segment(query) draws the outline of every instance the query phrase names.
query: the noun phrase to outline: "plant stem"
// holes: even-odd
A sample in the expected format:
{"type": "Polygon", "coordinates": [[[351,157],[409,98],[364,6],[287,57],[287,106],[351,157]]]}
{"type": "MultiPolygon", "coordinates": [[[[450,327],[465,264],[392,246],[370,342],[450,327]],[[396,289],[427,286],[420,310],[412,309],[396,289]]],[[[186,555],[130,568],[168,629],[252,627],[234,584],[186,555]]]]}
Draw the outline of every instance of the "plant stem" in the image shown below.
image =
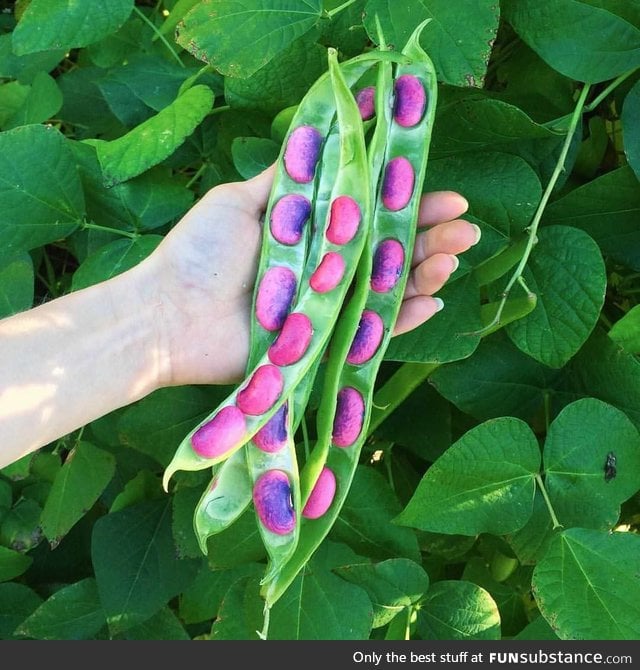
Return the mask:
{"type": "Polygon", "coordinates": [[[347,1],[330,11],[326,11],[326,17],[331,18],[345,9],[356,2],[356,0],[347,0],[347,1]]]}
{"type": "Polygon", "coordinates": [[[540,474],[536,474],[536,481],[547,506],[550,515],[553,523],[553,529],[561,528],[562,526],[559,521],[552,506],[547,492],[541,477],[540,474]]]}
{"type": "Polygon", "coordinates": [[[232,108],[231,107],[230,105],[224,105],[219,107],[215,107],[211,110],[208,113],[209,116],[218,114],[224,112],[228,111],[232,108]]]}
{"type": "Polygon", "coordinates": [[[593,101],[584,107],[584,111],[588,113],[594,110],[615,88],[635,72],[638,68],[634,68],[620,75],[609,84],[593,101]]]}
{"type": "Polygon", "coordinates": [[[529,236],[524,253],[517,267],[502,294],[501,300],[493,320],[485,329],[490,329],[499,323],[505,305],[512,288],[517,281],[521,281],[521,277],[537,239],[537,231],[543,214],[560,174],[565,170],[565,161],[580,118],[583,112],[586,98],[590,89],[590,84],[585,84],[574,109],[562,149],[554,170],[540,201],[528,231],[529,236]]]}
{"type": "Polygon", "coordinates": [[[86,222],[82,224],[82,228],[85,229],[101,231],[127,237],[131,239],[137,239],[140,235],[136,232],[131,232],[109,227],[93,223],[86,222]]]}
{"type": "Polygon", "coordinates": [[[134,5],[133,9],[136,14],[150,27],[156,36],[160,39],[170,52],[176,61],[184,68],[185,66],[181,59],[172,46],[165,37],[140,9],[134,5]]]}

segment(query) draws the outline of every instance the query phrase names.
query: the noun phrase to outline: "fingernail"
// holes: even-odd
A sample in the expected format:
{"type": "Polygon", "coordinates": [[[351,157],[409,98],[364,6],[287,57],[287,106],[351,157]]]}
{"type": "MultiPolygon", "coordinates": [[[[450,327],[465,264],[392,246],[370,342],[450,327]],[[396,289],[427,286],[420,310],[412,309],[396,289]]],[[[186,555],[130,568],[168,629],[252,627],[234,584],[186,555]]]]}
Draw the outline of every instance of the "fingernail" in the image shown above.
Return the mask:
{"type": "Polygon", "coordinates": [[[472,223],[471,225],[474,229],[476,234],[476,236],[474,244],[477,244],[480,240],[482,235],[482,231],[478,225],[472,223]]]}
{"type": "Polygon", "coordinates": [[[459,266],[459,259],[458,257],[454,255],[450,255],[450,257],[452,261],[452,267],[451,274],[452,274],[456,271],[459,266]]]}
{"type": "Polygon", "coordinates": [[[436,304],[436,313],[442,310],[444,306],[444,303],[442,299],[438,297],[434,297],[433,299],[435,300],[436,304]]]}

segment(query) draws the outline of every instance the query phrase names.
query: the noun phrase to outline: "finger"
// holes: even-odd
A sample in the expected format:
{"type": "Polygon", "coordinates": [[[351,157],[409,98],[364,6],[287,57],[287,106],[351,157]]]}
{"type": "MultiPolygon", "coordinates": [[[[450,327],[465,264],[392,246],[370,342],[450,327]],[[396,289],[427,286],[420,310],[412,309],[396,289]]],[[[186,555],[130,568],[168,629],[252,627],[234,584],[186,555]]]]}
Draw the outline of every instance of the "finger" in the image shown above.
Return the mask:
{"type": "Polygon", "coordinates": [[[477,243],[480,238],[480,228],[476,225],[460,219],[436,225],[417,235],[414,245],[412,260],[412,267],[416,266],[434,254],[447,254],[454,255],[462,253],[477,243]]]}
{"type": "Polygon", "coordinates": [[[461,195],[453,191],[436,191],[423,195],[420,203],[418,217],[418,226],[421,227],[433,225],[455,219],[463,215],[468,209],[468,201],[461,195]]]}
{"type": "Polygon", "coordinates": [[[458,266],[459,262],[456,256],[448,254],[435,254],[424,261],[414,268],[410,274],[408,279],[404,297],[406,300],[418,295],[430,296],[441,289],[458,266]]]}
{"type": "Polygon", "coordinates": [[[419,295],[403,302],[399,312],[393,334],[395,336],[411,331],[429,319],[443,307],[443,303],[439,298],[435,298],[430,296],[419,295]]]}
{"type": "Polygon", "coordinates": [[[248,199],[250,206],[260,212],[263,212],[266,208],[269,196],[272,188],[276,164],[274,163],[257,175],[243,182],[239,182],[236,186],[243,192],[242,194],[248,199]]]}

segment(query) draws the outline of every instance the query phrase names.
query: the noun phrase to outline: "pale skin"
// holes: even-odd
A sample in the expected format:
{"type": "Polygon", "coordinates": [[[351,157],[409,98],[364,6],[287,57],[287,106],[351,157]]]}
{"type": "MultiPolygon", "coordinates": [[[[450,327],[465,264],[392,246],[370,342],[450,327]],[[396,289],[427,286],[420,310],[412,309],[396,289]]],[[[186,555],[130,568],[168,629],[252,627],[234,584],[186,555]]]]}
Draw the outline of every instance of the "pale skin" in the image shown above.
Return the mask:
{"type": "MultiPolygon", "coordinates": [[[[249,317],[261,237],[262,218],[272,183],[273,167],[249,181],[221,185],[208,192],[171,230],[153,254],[132,269],[102,283],[66,295],[0,321],[0,468],[162,387],[192,384],[229,384],[243,379],[249,348],[249,317]]],[[[457,257],[478,241],[479,228],[460,218],[467,211],[467,200],[453,191],[426,193],[421,203],[411,272],[394,335],[412,330],[432,317],[442,305],[434,296],[457,266],[457,257]]]]}

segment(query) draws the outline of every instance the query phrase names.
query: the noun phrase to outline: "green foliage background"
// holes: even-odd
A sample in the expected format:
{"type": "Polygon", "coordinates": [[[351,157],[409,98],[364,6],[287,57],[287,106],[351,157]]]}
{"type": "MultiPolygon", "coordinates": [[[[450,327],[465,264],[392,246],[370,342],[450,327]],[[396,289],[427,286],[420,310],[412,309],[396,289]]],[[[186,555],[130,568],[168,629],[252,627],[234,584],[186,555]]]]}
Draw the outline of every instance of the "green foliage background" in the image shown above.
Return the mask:
{"type": "MultiPolygon", "coordinates": [[[[375,14],[389,43],[399,50],[417,23],[433,18],[421,41],[436,65],[441,89],[425,190],[454,189],[465,195],[484,235],[440,293],[446,309],[416,331],[394,339],[381,372],[370,436],[349,497],[333,531],[271,613],[270,637],[278,639],[638,639],[640,635],[640,360],[640,0],[235,0],[100,1],[22,0],[0,12],[0,317],[121,273],[147,256],[194,202],[215,184],[251,177],[275,160],[293,107],[327,66],[326,47],[335,46],[343,59],[375,47],[375,14]],[[509,294],[499,324],[492,321],[506,287],[509,294]],[[615,456],[616,477],[604,478],[609,455],[615,456]],[[509,281],[524,258],[522,281],[509,281]]],[[[191,518],[207,474],[182,473],[168,495],[161,488],[161,475],[181,438],[227,394],[228,388],[196,386],[165,389],[109,415],[0,471],[0,639],[253,639],[263,623],[258,587],[266,559],[251,510],[223,534],[210,538],[207,558],[200,554],[191,518]]]]}

